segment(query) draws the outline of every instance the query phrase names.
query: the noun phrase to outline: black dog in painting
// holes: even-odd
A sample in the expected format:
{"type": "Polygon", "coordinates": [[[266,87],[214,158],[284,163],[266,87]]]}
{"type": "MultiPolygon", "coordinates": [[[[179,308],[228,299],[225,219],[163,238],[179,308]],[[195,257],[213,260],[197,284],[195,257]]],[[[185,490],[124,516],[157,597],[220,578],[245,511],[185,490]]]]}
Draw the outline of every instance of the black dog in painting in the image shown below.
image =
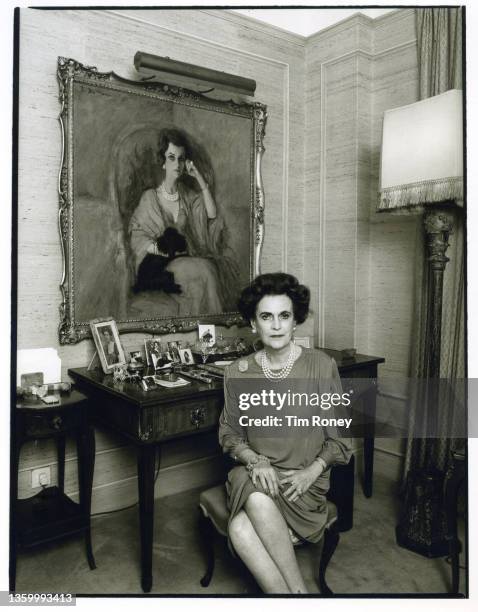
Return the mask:
{"type": "Polygon", "coordinates": [[[175,258],[181,256],[188,256],[186,238],[178,232],[176,228],[168,227],[157,240],[157,249],[160,254],[147,254],[142,261],[138,269],[137,278],[136,283],[133,288],[134,293],[151,290],[179,294],[181,293],[181,286],[175,283],[173,273],[165,270],[168,263],[175,258]]]}

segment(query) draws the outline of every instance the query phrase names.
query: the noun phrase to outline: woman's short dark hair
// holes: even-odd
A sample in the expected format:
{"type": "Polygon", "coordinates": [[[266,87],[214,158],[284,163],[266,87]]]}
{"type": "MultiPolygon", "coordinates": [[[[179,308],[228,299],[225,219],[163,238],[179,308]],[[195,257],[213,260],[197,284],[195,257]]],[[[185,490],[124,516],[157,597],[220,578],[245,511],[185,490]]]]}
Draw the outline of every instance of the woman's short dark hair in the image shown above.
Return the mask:
{"type": "Polygon", "coordinates": [[[289,274],[279,272],[277,273],[270,273],[257,276],[248,287],[243,290],[239,299],[238,306],[239,311],[245,320],[250,321],[255,317],[257,305],[264,296],[279,295],[286,295],[291,299],[293,308],[294,318],[299,325],[306,320],[309,311],[310,295],[310,290],[304,285],[300,284],[296,277],[289,274]]]}
{"type": "Polygon", "coordinates": [[[165,163],[165,155],[170,143],[178,147],[183,147],[185,151],[185,156],[188,160],[191,156],[191,148],[187,136],[179,130],[173,128],[169,129],[164,129],[160,131],[158,148],[159,160],[161,165],[165,163]]]}

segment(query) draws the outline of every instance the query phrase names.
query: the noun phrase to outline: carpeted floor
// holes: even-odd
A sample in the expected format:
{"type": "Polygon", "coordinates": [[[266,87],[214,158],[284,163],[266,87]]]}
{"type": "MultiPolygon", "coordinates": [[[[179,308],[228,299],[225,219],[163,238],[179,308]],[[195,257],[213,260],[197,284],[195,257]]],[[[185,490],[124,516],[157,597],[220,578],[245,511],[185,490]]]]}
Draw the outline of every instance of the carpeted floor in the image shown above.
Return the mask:
{"type": "MultiPolygon", "coordinates": [[[[354,526],[351,531],[341,534],[341,540],[327,572],[327,581],[335,594],[430,594],[446,593],[450,586],[451,569],[445,559],[427,559],[396,545],[394,529],[397,521],[397,502],[393,484],[382,477],[375,475],[373,498],[368,499],[364,497],[360,486],[356,486],[354,526]]],[[[41,547],[18,556],[16,592],[67,592],[79,594],[142,594],[140,586],[138,507],[105,516],[94,517],[92,525],[93,547],[98,569],[90,571],[85,556],[83,538],[74,538],[41,547]]],[[[238,595],[257,592],[253,583],[245,574],[239,562],[232,558],[224,540],[217,548],[216,570],[210,585],[206,590],[200,586],[199,581],[205,569],[205,562],[200,549],[197,525],[198,511],[197,506],[199,491],[194,490],[156,501],[153,561],[153,594],[238,595]]],[[[300,565],[311,592],[319,592],[312,577],[313,561],[313,547],[304,547],[297,552],[300,565]]],[[[465,571],[461,570],[460,591],[465,592],[465,571]]],[[[465,557],[461,554],[461,565],[465,557]]]]}

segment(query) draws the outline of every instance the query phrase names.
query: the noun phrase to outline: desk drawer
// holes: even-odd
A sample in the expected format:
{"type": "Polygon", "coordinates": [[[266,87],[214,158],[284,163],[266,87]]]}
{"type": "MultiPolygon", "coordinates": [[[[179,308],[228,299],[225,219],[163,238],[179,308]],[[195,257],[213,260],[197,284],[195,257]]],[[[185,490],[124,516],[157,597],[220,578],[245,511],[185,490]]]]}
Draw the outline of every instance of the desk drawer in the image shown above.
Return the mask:
{"type": "Polygon", "coordinates": [[[205,429],[217,426],[221,410],[224,402],[222,397],[218,397],[195,401],[190,400],[162,407],[160,411],[156,410],[146,411],[143,416],[140,437],[143,441],[153,439],[158,440],[205,429]]]}
{"type": "Polygon", "coordinates": [[[38,414],[40,415],[31,414],[23,418],[23,435],[26,437],[36,437],[49,436],[53,434],[59,434],[70,430],[76,428],[81,424],[83,415],[81,411],[64,411],[58,410],[58,412],[54,411],[47,414],[38,414]]]}

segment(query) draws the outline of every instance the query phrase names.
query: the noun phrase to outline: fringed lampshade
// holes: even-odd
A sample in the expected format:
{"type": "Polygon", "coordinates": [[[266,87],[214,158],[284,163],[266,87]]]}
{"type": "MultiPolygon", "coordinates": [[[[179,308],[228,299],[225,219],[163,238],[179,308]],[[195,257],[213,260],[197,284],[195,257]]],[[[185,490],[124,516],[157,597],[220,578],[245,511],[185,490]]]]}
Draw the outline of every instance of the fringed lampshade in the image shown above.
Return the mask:
{"type": "Polygon", "coordinates": [[[463,200],[463,141],[462,118],[462,90],[450,90],[442,94],[405,106],[386,111],[384,115],[381,166],[380,194],[378,210],[404,212],[408,209],[419,207],[415,212],[423,211],[425,205],[447,201],[454,201],[461,207],[463,200]]]}

